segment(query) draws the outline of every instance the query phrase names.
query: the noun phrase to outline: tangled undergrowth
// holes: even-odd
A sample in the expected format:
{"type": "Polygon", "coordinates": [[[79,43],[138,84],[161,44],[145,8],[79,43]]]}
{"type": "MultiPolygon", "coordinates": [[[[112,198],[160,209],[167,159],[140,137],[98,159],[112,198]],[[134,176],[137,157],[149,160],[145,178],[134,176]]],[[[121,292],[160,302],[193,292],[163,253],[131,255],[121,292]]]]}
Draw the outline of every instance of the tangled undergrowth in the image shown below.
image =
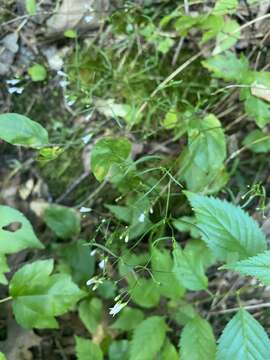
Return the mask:
{"type": "Polygon", "coordinates": [[[269,224],[270,81],[269,64],[270,17],[268,1],[243,0],[191,1],[113,1],[99,20],[98,29],[85,31],[75,26],[67,27],[55,36],[46,36],[46,18],[60,10],[54,2],[27,1],[23,16],[14,1],[7,1],[0,14],[4,33],[2,40],[2,54],[11,51],[7,36],[14,33],[21,49],[6,74],[2,92],[0,123],[1,197],[0,216],[0,329],[0,359],[7,359],[152,360],[223,360],[270,360],[269,321],[270,253],[267,249],[270,231],[269,224]],[[23,330],[18,330],[24,344],[15,339],[14,320],[23,330]],[[47,53],[54,43],[53,57],[47,53]]]}

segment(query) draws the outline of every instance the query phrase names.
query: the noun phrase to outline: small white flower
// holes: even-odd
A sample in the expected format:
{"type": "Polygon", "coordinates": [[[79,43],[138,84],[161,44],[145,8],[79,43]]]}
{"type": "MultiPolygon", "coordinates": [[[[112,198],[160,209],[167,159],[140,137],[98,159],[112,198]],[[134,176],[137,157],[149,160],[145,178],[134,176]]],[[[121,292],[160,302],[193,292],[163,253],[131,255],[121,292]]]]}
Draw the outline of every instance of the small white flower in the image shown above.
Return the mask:
{"type": "Polygon", "coordinates": [[[98,265],[100,269],[104,269],[106,264],[106,259],[102,260],[101,260],[98,265]]]}
{"type": "Polygon", "coordinates": [[[61,70],[58,70],[57,73],[59,76],[66,77],[68,76],[66,73],[61,70]]]}
{"type": "Polygon", "coordinates": [[[129,239],[129,234],[126,234],[124,241],[126,243],[128,243],[129,239]]]}
{"type": "Polygon", "coordinates": [[[79,211],[81,212],[79,213],[87,213],[92,211],[92,209],[90,208],[84,207],[82,206],[79,211]]]}
{"type": "Polygon", "coordinates": [[[109,314],[113,316],[114,316],[122,310],[127,304],[128,303],[124,303],[118,302],[111,308],[110,307],[110,311],[109,314]]]}
{"type": "Polygon", "coordinates": [[[96,279],[94,276],[92,279],[91,277],[88,281],[87,279],[86,285],[89,286],[90,286],[96,283],[96,279]]]}
{"type": "Polygon", "coordinates": [[[92,136],[92,134],[89,134],[83,137],[82,138],[83,143],[86,145],[88,143],[92,136]]]}
{"type": "Polygon", "coordinates": [[[88,15],[90,16],[86,16],[85,15],[84,20],[86,23],[90,23],[93,19],[93,16],[88,15]]]}
{"type": "Polygon", "coordinates": [[[139,222],[142,223],[145,221],[145,214],[143,213],[141,213],[138,219],[139,222]]]}
{"type": "Polygon", "coordinates": [[[15,85],[19,83],[20,81],[20,79],[9,79],[11,80],[6,80],[6,84],[11,85],[15,85]]]}
{"type": "Polygon", "coordinates": [[[15,93],[17,94],[21,94],[23,92],[24,88],[22,87],[10,87],[9,89],[8,87],[8,92],[11,94],[15,93]]]}
{"type": "Polygon", "coordinates": [[[94,256],[96,253],[96,249],[94,250],[92,250],[90,254],[92,256],[94,256]]]}
{"type": "Polygon", "coordinates": [[[75,100],[69,100],[68,102],[67,100],[67,105],[71,107],[71,106],[75,104],[75,100]]]}
{"type": "Polygon", "coordinates": [[[66,88],[67,84],[68,86],[70,82],[66,80],[61,80],[60,82],[59,80],[59,84],[62,88],[66,88]]]}

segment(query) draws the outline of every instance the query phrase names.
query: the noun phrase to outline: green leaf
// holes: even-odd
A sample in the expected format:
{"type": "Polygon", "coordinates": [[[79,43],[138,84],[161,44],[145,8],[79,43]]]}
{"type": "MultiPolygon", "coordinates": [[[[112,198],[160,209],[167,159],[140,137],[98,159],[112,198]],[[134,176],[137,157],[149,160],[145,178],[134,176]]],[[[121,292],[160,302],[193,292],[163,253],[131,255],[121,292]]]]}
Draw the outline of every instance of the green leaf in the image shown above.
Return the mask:
{"type": "Polygon", "coordinates": [[[185,247],[184,252],[189,253],[193,253],[195,257],[198,257],[198,261],[202,262],[204,268],[207,269],[207,268],[215,263],[215,258],[212,253],[210,249],[208,247],[202,240],[195,239],[192,239],[188,240],[185,247]]]}
{"type": "Polygon", "coordinates": [[[43,249],[43,246],[36,236],[30,223],[21,212],[8,206],[0,205],[0,253],[7,254],[15,253],[22,250],[29,248],[34,248],[43,249]],[[19,228],[14,231],[8,228],[13,226],[19,228]]]}
{"type": "Polygon", "coordinates": [[[103,360],[103,354],[100,348],[97,344],[90,340],[75,336],[76,344],[76,351],[77,359],[80,360],[103,360]]]}
{"type": "Polygon", "coordinates": [[[215,6],[213,10],[213,14],[218,15],[224,15],[230,13],[236,12],[238,5],[238,0],[217,0],[215,4],[215,6]]]}
{"type": "Polygon", "coordinates": [[[77,235],[80,233],[80,215],[73,209],[68,207],[57,205],[51,205],[44,210],[43,218],[48,227],[61,239],[67,239],[77,235]]]}
{"type": "Polygon", "coordinates": [[[7,360],[5,355],[1,352],[0,353],[0,360],[7,360]]]}
{"type": "Polygon", "coordinates": [[[74,284],[69,276],[65,274],[51,274],[53,270],[53,260],[40,260],[24,266],[16,272],[11,280],[9,287],[10,294],[13,299],[12,306],[15,317],[18,323],[25,328],[57,328],[58,324],[55,317],[63,314],[72,308],[86,294],[78,288],[76,284],[74,284]]]}
{"type": "Polygon", "coordinates": [[[127,306],[125,307],[124,307],[120,314],[118,318],[111,326],[114,329],[125,331],[129,331],[132,330],[138,326],[138,324],[142,322],[144,318],[144,315],[142,311],[138,309],[131,308],[127,306]]]}
{"type": "Polygon", "coordinates": [[[31,120],[27,117],[19,114],[13,113],[0,114],[0,139],[1,139],[13,145],[18,145],[26,147],[35,148],[39,148],[43,146],[48,144],[48,134],[46,130],[39,124],[31,120]]]}
{"type": "Polygon", "coordinates": [[[148,318],[138,325],[134,332],[131,344],[130,355],[130,360],[146,360],[153,359],[157,354],[161,348],[165,339],[166,332],[167,326],[163,318],[158,316],[153,316],[148,318]]]}
{"type": "Polygon", "coordinates": [[[243,143],[247,148],[251,150],[255,153],[265,153],[270,152],[270,134],[266,132],[264,132],[260,130],[255,130],[251,132],[244,138],[243,143]]]}
{"type": "Polygon", "coordinates": [[[230,321],[226,326],[219,340],[217,355],[216,360],[238,360],[249,359],[264,360],[270,358],[270,341],[263,327],[245,310],[241,309],[230,321]]]}
{"type": "Polygon", "coordinates": [[[189,192],[185,192],[195,212],[197,223],[201,231],[201,236],[217,258],[221,260],[228,261],[243,259],[257,254],[266,250],[266,240],[264,235],[255,220],[239,207],[226,201],[210,197],[195,194],[189,192]]]}
{"type": "Polygon", "coordinates": [[[245,110],[248,115],[249,116],[253,119],[260,128],[262,128],[270,122],[270,105],[268,104],[264,101],[254,96],[250,95],[249,94],[246,98],[245,103],[245,110]]]}
{"type": "Polygon", "coordinates": [[[118,341],[114,341],[110,344],[109,349],[109,360],[129,360],[129,354],[130,346],[130,342],[126,340],[122,340],[118,341]]]}
{"type": "Polygon", "coordinates": [[[108,280],[104,280],[98,287],[96,291],[97,291],[98,295],[104,299],[113,299],[115,296],[117,289],[117,288],[116,284],[112,281],[108,280]]]}
{"type": "Polygon", "coordinates": [[[157,360],[180,360],[179,357],[179,355],[176,349],[172,343],[167,339],[166,339],[165,343],[161,351],[157,357],[157,360]]]}
{"type": "Polygon", "coordinates": [[[4,274],[5,273],[10,271],[9,267],[7,263],[6,257],[2,254],[0,252],[0,284],[4,284],[5,285],[7,284],[7,280],[4,274]]]}
{"type": "Polygon", "coordinates": [[[241,35],[240,28],[239,24],[234,20],[227,20],[229,21],[225,21],[224,25],[220,32],[217,36],[216,41],[216,45],[213,51],[213,55],[217,55],[226,50],[230,49],[237,42],[241,35]]]}
{"type": "Polygon", "coordinates": [[[28,14],[32,16],[36,14],[36,0],[26,0],[26,9],[28,14]]]}
{"type": "Polygon", "coordinates": [[[181,360],[215,360],[216,348],[216,344],[214,335],[210,324],[205,320],[198,316],[186,324],[181,334],[180,345],[180,352],[181,360]]]}
{"type": "Polygon", "coordinates": [[[146,279],[141,277],[139,278],[138,276],[137,280],[133,279],[131,282],[129,279],[129,293],[131,297],[132,300],[137,304],[143,307],[147,308],[151,308],[157,306],[160,300],[160,294],[158,285],[151,279],[146,279]]]}
{"type": "Polygon", "coordinates": [[[103,181],[113,165],[116,164],[124,164],[130,153],[131,149],[131,143],[127,139],[123,138],[111,138],[107,137],[109,138],[104,138],[98,141],[95,145],[91,153],[91,168],[95,176],[98,181],[103,181]]]}
{"type": "Polygon", "coordinates": [[[32,80],[32,81],[36,82],[43,81],[45,80],[47,76],[47,72],[46,68],[42,65],[38,64],[36,64],[28,68],[28,73],[30,76],[32,80]]]}
{"type": "Polygon", "coordinates": [[[103,314],[103,307],[102,302],[100,299],[96,298],[91,298],[93,299],[82,301],[79,306],[79,316],[85,326],[89,332],[93,335],[94,335],[96,331],[99,324],[101,323],[103,314]]]}
{"type": "Polygon", "coordinates": [[[73,39],[77,37],[77,31],[73,29],[69,29],[65,31],[64,34],[65,37],[73,39]]]}
{"type": "Polygon", "coordinates": [[[196,225],[196,222],[195,217],[185,216],[182,217],[177,219],[176,218],[173,222],[173,225],[178,231],[186,233],[187,232],[189,232],[191,237],[196,238],[198,238],[200,235],[199,231],[196,225]]]}
{"type": "Polygon", "coordinates": [[[85,285],[86,281],[93,276],[94,272],[95,264],[95,257],[90,255],[89,246],[85,241],[81,240],[77,240],[69,244],[61,245],[56,249],[61,259],[65,265],[67,265],[69,272],[72,276],[73,280],[80,285],[85,285]]]}
{"type": "Polygon", "coordinates": [[[151,255],[151,259],[152,273],[156,281],[160,283],[159,288],[160,295],[173,299],[177,299],[181,298],[184,294],[185,290],[181,282],[179,282],[177,278],[173,272],[173,261],[170,255],[170,252],[166,250],[160,250],[156,247],[152,247],[151,255]]]}
{"type": "Polygon", "coordinates": [[[175,244],[173,252],[174,262],[174,271],[175,275],[181,284],[182,283],[188,290],[200,290],[207,289],[208,285],[208,280],[204,273],[203,263],[200,258],[200,253],[195,250],[182,250],[179,245],[175,244]]]}
{"type": "Polygon", "coordinates": [[[253,276],[260,280],[261,281],[265,284],[269,285],[270,283],[270,251],[266,251],[263,253],[249,258],[232,264],[229,264],[223,267],[225,269],[230,269],[238,272],[244,275],[253,276]]]}
{"type": "Polygon", "coordinates": [[[180,299],[179,301],[172,301],[168,304],[169,306],[169,314],[170,318],[178,324],[182,326],[187,324],[190,320],[194,318],[197,314],[194,308],[191,304],[184,300],[180,299]]]}
{"type": "Polygon", "coordinates": [[[235,53],[228,51],[227,52],[211,57],[205,61],[202,62],[203,66],[205,66],[208,70],[213,72],[215,76],[219,78],[223,78],[224,80],[233,81],[240,83],[244,80],[249,70],[249,64],[247,59],[243,56],[239,58],[236,57],[235,53]]]}

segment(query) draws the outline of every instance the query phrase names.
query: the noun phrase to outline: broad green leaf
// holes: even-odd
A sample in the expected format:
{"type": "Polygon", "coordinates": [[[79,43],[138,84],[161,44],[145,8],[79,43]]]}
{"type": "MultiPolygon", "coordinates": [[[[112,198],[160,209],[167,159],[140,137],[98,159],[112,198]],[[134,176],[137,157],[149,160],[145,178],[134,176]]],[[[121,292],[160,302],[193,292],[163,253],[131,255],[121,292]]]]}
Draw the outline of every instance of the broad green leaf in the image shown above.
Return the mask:
{"type": "Polygon", "coordinates": [[[0,353],[0,360],[7,360],[5,355],[1,352],[0,353]]]}
{"type": "Polygon", "coordinates": [[[151,255],[151,259],[152,273],[156,281],[160,283],[158,288],[161,295],[169,298],[176,299],[180,298],[185,294],[185,290],[181,282],[177,278],[173,272],[173,261],[170,254],[169,250],[160,250],[156,247],[152,247],[151,255]]]}
{"type": "Polygon", "coordinates": [[[220,15],[224,15],[230,13],[232,13],[236,11],[238,6],[238,0],[217,0],[215,4],[215,6],[213,10],[213,14],[220,15]]]}
{"type": "Polygon", "coordinates": [[[27,117],[19,114],[13,113],[0,114],[0,139],[1,139],[13,145],[18,145],[26,147],[35,148],[39,148],[45,145],[48,145],[48,135],[47,130],[43,128],[40,124],[36,122],[31,120],[27,117]]]}
{"type": "Polygon", "coordinates": [[[221,32],[224,25],[224,20],[222,16],[220,15],[209,15],[211,16],[206,16],[204,20],[201,22],[200,26],[203,31],[203,35],[202,39],[201,44],[203,44],[211,39],[215,37],[221,32]]]}
{"type": "Polygon", "coordinates": [[[164,341],[166,336],[167,326],[163,318],[158,316],[149,317],[138,325],[135,329],[131,344],[130,355],[130,360],[147,360],[154,359],[162,347],[164,341]]]}
{"type": "Polygon", "coordinates": [[[128,331],[132,330],[137,327],[137,325],[143,321],[144,317],[144,315],[142,311],[138,309],[131,308],[127,306],[120,312],[118,319],[110,326],[114,329],[116,329],[124,331],[128,331]]]}
{"type": "Polygon", "coordinates": [[[188,240],[184,249],[185,253],[193,253],[195,257],[198,257],[198,261],[201,261],[205,269],[214,264],[215,262],[215,258],[213,254],[206,244],[201,240],[193,239],[189,239],[191,240],[188,240]]]}
{"type": "Polygon", "coordinates": [[[164,345],[162,349],[157,357],[157,360],[180,360],[179,355],[176,349],[172,343],[167,339],[166,338],[164,345]]]}
{"type": "Polygon", "coordinates": [[[94,335],[96,331],[98,326],[101,322],[102,321],[103,309],[102,301],[98,298],[93,298],[89,300],[89,299],[82,301],[79,305],[79,316],[81,320],[89,332],[93,335],[94,335]]]}
{"type": "Polygon", "coordinates": [[[228,51],[227,52],[211,57],[201,63],[205,66],[208,70],[213,72],[215,77],[222,78],[225,80],[239,82],[241,83],[245,78],[249,70],[249,64],[247,59],[243,56],[239,58],[236,57],[235,53],[228,51]]]}
{"type": "Polygon", "coordinates": [[[255,130],[251,132],[244,138],[243,143],[247,148],[251,150],[255,153],[265,153],[270,152],[270,133],[264,132],[260,130],[255,130]]]}
{"type": "Polygon", "coordinates": [[[175,244],[173,252],[174,262],[174,266],[173,270],[175,275],[181,284],[182,283],[188,290],[200,290],[207,289],[208,285],[208,280],[204,273],[203,263],[200,258],[200,253],[195,250],[197,249],[189,250],[184,249],[183,251],[179,245],[175,244]]]}
{"type": "Polygon", "coordinates": [[[178,231],[183,232],[189,232],[192,238],[198,238],[200,235],[199,231],[196,224],[196,220],[195,217],[185,216],[182,217],[177,219],[176,218],[173,222],[173,225],[178,231]]]}
{"type": "Polygon", "coordinates": [[[197,314],[194,308],[191,304],[186,301],[182,299],[178,300],[180,301],[170,301],[168,305],[169,313],[170,318],[178,324],[182,326],[187,324],[189,321],[197,316],[197,314]]]}
{"type": "Polygon", "coordinates": [[[218,342],[218,348],[216,360],[242,360],[244,359],[265,360],[270,358],[270,341],[263,327],[245,310],[241,309],[229,322],[226,326],[218,342]]]}
{"type": "Polygon", "coordinates": [[[15,273],[10,282],[9,288],[10,294],[13,299],[12,306],[15,317],[18,323],[25,328],[56,328],[59,326],[54,316],[59,316],[72,309],[77,302],[85,295],[71,279],[67,274],[51,274],[53,270],[53,260],[40,260],[33,263],[25,265],[15,273]]]}
{"type": "Polygon", "coordinates": [[[213,55],[217,55],[221,53],[226,50],[230,49],[237,42],[240,37],[241,33],[240,32],[240,27],[238,23],[234,20],[227,20],[229,21],[225,21],[224,25],[220,32],[217,36],[216,41],[216,45],[213,51],[213,55]]]}
{"type": "Polygon", "coordinates": [[[44,210],[43,218],[48,227],[61,239],[66,239],[70,238],[79,234],[80,230],[80,215],[73,209],[68,207],[57,205],[51,205],[44,210]]]}
{"type": "Polygon", "coordinates": [[[110,344],[109,349],[108,356],[109,354],[109,360],[129,360],[129,358],[130,342],[127,340],[120,340],[118,341],[114,341],[110,344]]]}
{"type": "Polygon", "coordinates": [[[36,82],[43,81],[45,80],[47,76],[47,72],[46,68],[42,65],[38,64],[36,64],[32,66],[28,69],[28,74],[29,74],[32,80],[32,81],[36,82]]]}
{"type": "Polygon", "coordinates": [[[245,110],[248,115],[249,116],[254,120],[259,127],[262,128],[270,122],[270,105],[264,101],[254,96],[250,95],[246,97],[245,104],[245,110]]]}
{"type": "Polygon", "coordinates": [[[160,296],[159,287],[152,279],[147,279],[140,277],[138,277],[135,281],[134,277],[133,280],[129,282],[129,293],[131,297],[131,298],[134,302],[142,307],[147,308],[151,308],[157,306],[160,300],[160,296]]]}
{"type": "Polygon", "coordinates": [[[42,249],[43,246],[36,236],[30,223],[22,213],[17,210],[7,206],[0,205],[0,254],[3,253],[9,254],[14,253],[29,248],[35,248],[42,249]],[[12,229],[13,226],[19,229],[12,229]]]}
{"type": "Polygon", "coordinates": [[[71,274],[74,281],[80,285],[85,285],[86,281],[93,276],[94,272],[95,264],[95,257],[90,255],[89,246],[85,241],[81,240],[75,240],[74,242],[57,247],[57,251],[62,261],[67,268],[69,273],[71,274]]]}
{"type": "Polygon", "coordinates": [[[8,270],[10,270],[8,265],[7,262],[5,255],[4,255],[0,253],[0,284],[4,284],[5,285],[7,284],[7,280],[4,274],[5,273],[10,271],[8,270]]]}
{"type": "Polygon", "coordinates": [[[98,181],[103,181],[111,169],[112,165],[117,164],[124,164],[128,157],[130,153],[131,149],[131,143],[127,139],[123,138],[111,138],[107,137],[109,138],[104,138],[98,141],[95,145],[91,153],[91,168],[93,173],[98,181]]]}
{"type": "Polygon", "coordinates": [[[26,9],[28,14],[31,15],[31,16],[36,14],[36,0],[26,0],[26,9]]]}
{"type": "Polygon", "coordinates": [[[180,352],[181,360],[215,360],[216,348],[216,343],[214,335],[210,324],[205,320],[198,316],[186,324],[181,334],[180,345],[180,352]]]}
{"type": "Polygon", "coordinates": [[[115,283],[115,282],[109,280],[105,280],[98,286],[97,290],[96,290],[98,295],[104,299],[113,299],[116,295],[117,287],[115,283]]]}
{"type": "Polygon", "coordinates": [[[76,345],[76,351],[77,359],[80,360],[103,360],[103,354],[98,344],[94,343],[93,341],[76,336],[75,335],[76,345]]]}
{"type": "Polygon", "coordinates": [[[217,258],[226,261],[231,261],[240,259],[244,259],[262,252],[266,249],[266,240],[264,235],[258,225],[256,221],[238,206],[232,204],[227,201],[205,196],[194,194],[195,193],[185,192],[195,212],[197,223],[201,231],[202,238],[207,244],[217,258]]]}
{"type": "Polygon", "coordinates": [[[266,251],[263,253],[249,258],[232,264],[228,264],[222,268],[229,269],[230,269],[238,272],[244,275],[253,276],[260,280],[261,281],[265,284],[269,285],[270,283],[270,251],[266,251]]]}

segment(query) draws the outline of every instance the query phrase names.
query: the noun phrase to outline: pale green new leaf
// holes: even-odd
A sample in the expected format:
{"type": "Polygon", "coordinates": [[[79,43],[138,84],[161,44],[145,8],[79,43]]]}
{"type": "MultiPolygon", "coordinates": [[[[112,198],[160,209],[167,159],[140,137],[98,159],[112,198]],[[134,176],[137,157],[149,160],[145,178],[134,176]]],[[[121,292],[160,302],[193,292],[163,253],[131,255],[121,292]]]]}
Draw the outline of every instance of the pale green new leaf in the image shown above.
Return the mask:
{"type": "Polygon", "coordinates": [[[215,55],[219,54],[224,51],[230,49],[237,42],[241,35],[240,28],[239,24],[234,20],[229,20],[225,22],[223,27],[218,35],[216,39],[216,45],[213,51],[213,55],[215,55]]]}
{"type": "Polygon", "coordinates": [[[36,13],[36,0],[26,0],[26,9],[28,14],[31,15],[35,15],[36,13]]]}
{"type": "Polygon", "coordinates": [[[7,360],[5,355],[1,352],[0,353],[0,360],[7,360]]]}
{"type": "Polygon", "coordinates": [[[65,274],[51,274],[53,270],[53,260],[40,260],[33,263],[25,265],[15,273],[10,282],[9,291],[13,299],[12,306],[15,317],[18,323],[25,328],[57,328],[58,324],[55,317],[63,314],[74,307],[74,306],[81,298],[85,296],[85,293],[79,289],[77,285],[73,283],[70,276],[65,274]]]}
{"type": "Polygon", "coordinates": [[[151,254],[151,259],[152,273],[154,277],[155,281],[159,282],[159,286],[158,289],[161,295],[173,299],[177,299],[181,298],[184,294],[185,290],[182,283],[178,279],[175,275],[173,271],[173,261],[169,251],[164,249],[160,251],[157,247],[152,247],[151,254]]]}
{"type": "Polygon", "coordinates": [[[0,253],[7,254],[15,253],[22,250],[29,248],[35,248],[42,249],[43,246],[36,236],[30,223],[22,213],[17,210],[7,206],[0,205],[0,253]],[[17,230],[13,231],[7,227],[12,227],[13,226],[17,228],[17,230]]]}
{"type": "Polygon", "coordinates": [[[208,284],[208,280],[204,273],[203,263],[200,259],[199,253],[195,250],[191,251],[182,250],[179,245],[175,245],[173,252],[174,262],[174,273],[177,278],[187,289],[192,290],[200,290],[207,289],[208,284]]]}
{"type": "Polygon", "coordinates": [[[216,343],[214,335],[210,324],[205,320],[198,316],[197,316],[185,325],[184,329],[182,331],[180,341],[180,352],[181,360],[215,360],[216,350],[216,343]]]}
{"type": "Polygon", "coordinates": [[[201,231],[202,238],[207,244],[217,258],[221,260],[228,261],[243,259],[255,255],[266,250],[266,240],[264,235],[256,221],[238,206],[232,204],[227,201],[188,192],[185,192],[194,211],[196,216],[197,224],[201,231]]]}
{"type": "Polygon", "coordinates": [[[238,82],[236,83],[241,83],[245,78],[249,70],[249,64],[247,59],[243,56],[238,59],[234,52],[226,51],[228,52],[211,57],[201,63],[205,66],[208,70],[213,72],[215,77],[222,78],[225,80],[231,81],[232,80],[238,82]]]}
{"type": "Polygon", "coordinates": [[[13,145],[20,145],[26,147],[35,148],[39,148],[45,145],[48,145],[48,135],[47,130],[43,128],[40,124],[36,122],[31,120],[27,117],[19,114],[13,113],[0,114],[0,139],[1,139],[13,145]]]}
{"type": "Polygon", "coordinates": [[[4,255],[0,253],[0,284],[4,284],[5,285],[7,284],[7,280],[4,274],[5,273],[9,271],[10,270],[8,265],[7,262],[5,255],[4,255]]]}
{"type": "Polygon", "coordinates": [[[98,326],[101,322],[102,321],[103,309],[102,301],[98,298],[91,298],[93,299],[88,299],[81,302],[79,306],[79,316],[81,320],[89,332],[93,335],[96,331],[98,326]]]}
{"type": "Polygon", "coordinates": [[[116,164],[124,164],[130,153],[131,149],[131,143],[127,139],[123,138],[111,138],[107,137],[109,138],[104,138],[98,141],[95,145],[91,153],[91,168],[93,173],[98,181],[103,181],[113,165],[116,164]]]}
{"type": "Polygon", "coordinates": [[[270,341],[263,327],[245,310],[241,309],[229,322],[226,326],[218,342],[218,348],[216,360],[255,360],[263,360],[270,359],[270,341]]]}
{"type": "Polygon", "coordinates": [[[158,316],[153,316],[148,318],[139,324],[135,329],[131,344],[130,355],[130,360],[147,360],[154,359],[157,354],[160,350],[162,346],[166,336],[167,326],[163,318],[158,316]]]}
{"type": "Polygon", "coordinates": [[[71,208],[63,206],[57,205],[51,205],[45,209],[43,217],[44,220],[47,225],[59,238],[64,239],[70,238],[79,234],[80,230],[80,216],[77,211],[71,208]]]}
{"type": "Polygon", "coordinates": [[[98,344],[94,343],[93,341],[76,336],[75,335],[76,345],[76,349],[77,359],[80,360],[103,360],[103,354],[98,344]]]}
{"type": "Polygon", "coordinates": [[[36,82],[40,81],[44,81],[46,79],[47,75],[47,71],[45,67],[43,65],[39,64],[36,64],[32,66],[28,69],[28,74],[29,74],[32,80],[32,81],[36,82]]]}
{"type": "Polygon", "coordinates": [[[238,0],[217,0],[214,7],[213,14],[218,15],[224,15],[230,13],[232,13],[236,11],[238,6],[238,0]]]}
{"type": "Polygon", "coordinates": [[[264,283],[268,285],[270,284],[270,251],[267,251],[263,253],[235,263],[224,266],[223,268],[228,269],[230,269],[238,272],[244,275],[253,276],[255,277],[264,283]]]}

